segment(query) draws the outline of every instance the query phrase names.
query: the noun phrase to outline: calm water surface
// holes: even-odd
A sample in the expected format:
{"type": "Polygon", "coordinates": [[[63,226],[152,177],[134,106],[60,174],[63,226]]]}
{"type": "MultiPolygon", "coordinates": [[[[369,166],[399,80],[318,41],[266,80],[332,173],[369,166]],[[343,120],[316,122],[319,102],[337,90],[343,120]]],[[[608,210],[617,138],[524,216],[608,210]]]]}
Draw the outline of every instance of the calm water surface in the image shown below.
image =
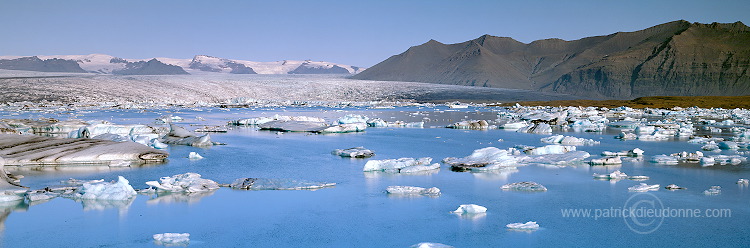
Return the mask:
{"type": "MultiPolygon", "coordinates": [[[[69,178],[115,180],[117,176],[125,176],[135,188],[144,188],[146,181],[188,172],[195,172],[220,183],[229,183],[241,177],[281,178],[338,183],[335,187],[311,191],[241,191],[224,188],[204,195],[137,196],[132,202],[100,203],[83,203],[63,198],[36,205],[5,206],[0,233],[3,247],[156,247],[151,237],[155,233],[175,232],[191,234],[190,247],[406,247],[421,242],[435,242],[461,247],[540,246],[594,247],[603,246],[750,247],[750,189],[735,184],[738,178],[750,178],[748,164],[705,167],[693,164],[659,165],[647,162],[651,155],[700,150],[700,145],[674,141],[620,141],[613,138],[614,133],[564,133],[572,136],[601,140],[601,145],[577,147],[596,156],[603,151],[629,150],[638,147],[646,151],[645,161],[626,162],[620,167],[578,165],[565,167],[531,165],[512,170],[484,173],[452,172],[444,164],[439,172],[423,175],[409,175],[361,172],[368,159],[345,159],[329,154],[335,149],[363,146],[376,152],[374,159],[432,157],[435,163],[446,157],[465,157],[476,149],[493,146],[503,149],[517,145],[541,146],[539,139],[548,135],[521,134],[504,130],[475,131],[440,128],[370,128],[361,133],[322,135],[260,131],[250,127],[240,127],[223,134],[211,134],[213,140],[228,144],[209,148],[169,146],[170,157],[166,163],[135,168],[79,167],[44,170],[7,169],[25,176],[21,183],[34,189],[57,184],[69,178]],[[564,209],[588,209],[592,211],[621,208],[630,200],[660,201],[665,209],[729,209],[732,215],[715,218],[683,217],[655,218],[656,222],[643,224],[651,233],[634,232],[623,217],[590,218],[563,216],[564,209]],[[661,190],[647,194],[628,192],[627,188],[640,183],[632,180],[604,181],[591,179],[592,173],[605,173],[620,170],[630,175],[646,175],[652,178],[645,183],[662,185],[661,190]],[[440,197],[393,197],[385,194],[385,188],[392,185],[439,187],[443,193],[440,197]],[[534,180],[550,189],[540,193],[500,191],[502,184],[534,180]],[[460,205],[471,203],[485,206],[489,211],[484,215],[462,216],[449,213],[460,205]],[[505,229],[506,223],[537,221],[541,228],[531,233],[505,229]],[[721,195],[705,196],[703,191],[713,185],[722,186],[721,195]],[[663,186],[674,183],[689,189],[669,192],[663,186]],[[186,158],[189,152],[199,152],[205,159],[193,161],[186,158]]],[[[169,113],[186,118],[181,124],[222,124],[235,119],[279,114],[318,116],[333,120],[350,112],[391,120],[417,121],[427,117],[426,127],[441,126],[463,119],[494,119],[494,114],[487,109],[437,112],[431,109],[399,108],[391,110],[288,109],[248,109],[156,110],[144,112],[133,110],[80,111],[74,114],[26,113],[16,116],[3,112],[1,118],[52,117],[108,120],[118,124],[139,123],[152,125],[155,118],[169,113]]]]}

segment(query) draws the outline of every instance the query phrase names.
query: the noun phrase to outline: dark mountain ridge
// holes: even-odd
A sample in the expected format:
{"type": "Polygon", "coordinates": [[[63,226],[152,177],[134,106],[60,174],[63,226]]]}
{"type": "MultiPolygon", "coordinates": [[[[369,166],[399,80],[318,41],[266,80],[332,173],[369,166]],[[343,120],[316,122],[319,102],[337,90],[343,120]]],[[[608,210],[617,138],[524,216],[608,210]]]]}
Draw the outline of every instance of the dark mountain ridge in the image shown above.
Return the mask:
{"type": "Polygon", "coordinates": [[[568,41],[557,39],[539,40],[526,44],[507,37],[484,35],[476,39],[456,44],[445,44],[432,40],[394,56],[354,76],[355,79],[398,81],[411,81],[447,84],[537,90],[576,95],[594,98],[630,99],[643,96],[664,95],[750,95],[750,77],[747,72],[750,65],[750,28],[741,22],[701,24],[680,20],[633,32],[623,32],[568,41]]]}

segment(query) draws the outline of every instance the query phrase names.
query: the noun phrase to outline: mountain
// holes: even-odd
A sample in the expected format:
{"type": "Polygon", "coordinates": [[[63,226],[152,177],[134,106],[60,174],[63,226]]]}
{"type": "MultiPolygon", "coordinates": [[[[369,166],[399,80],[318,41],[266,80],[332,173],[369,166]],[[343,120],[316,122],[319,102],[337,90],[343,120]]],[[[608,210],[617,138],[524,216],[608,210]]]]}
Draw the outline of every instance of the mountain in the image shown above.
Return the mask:
{"type": "Polygon", "coordinates": [[[32,57],[26,57],[11,59],[0,59],[0,69],[17,70],[22,70],[46,72],[77,72],[84,73],[87,71],[84,70],[74,61],[59,59],[47,59],[43,60],[38,57],[34,56],[32,57]]]}
{"type": "Polygon", "coordinates": [[[233,60],[204,55],[198,55],[191,59],[177,59],[160,57],[146,60],[132,59],[125,59],[103,54],[92,54],[88,55],[59,55],[26,57],[14,56],[0,56],[0,69],[39,71],[52,72],[72,72],[126,75],[168,75],[191,74],[219,73],[242,74],[357,74],[366,68],[327,62],[306,60],[302,61],[287,60],[271,62],[257,62],[241,60],[233,60]]]}
{"type": "Polygon", "coordinates": [[[433,83],[536,90],[598,98],[629,99],[643,96],[666,95],[750,95],[750,28],[741,22],[702,24],[680,20],[663,24],[635,32],[620,32],[604,36],[590,37],[572,41],[557,39],[539,40],[526,44],[507,37],[498,37],[487,35],[463,43],[445,44],[432,40],[394,56],[354,76],[355,79],[428,82],[433,83]]]}
{"type": "Polygon", "coordinates": [[[206,72],[215,72],[247,74],[341,74],[354,74],[358,73],[364,69],[359,67],[326,62],[320,62],[307,60],[303,61],[286,60],[273,62],[257,62],[241,60],[234,60],[221,58],[205,55],[196,55],[187,66],[191,69],[206,72]]]}

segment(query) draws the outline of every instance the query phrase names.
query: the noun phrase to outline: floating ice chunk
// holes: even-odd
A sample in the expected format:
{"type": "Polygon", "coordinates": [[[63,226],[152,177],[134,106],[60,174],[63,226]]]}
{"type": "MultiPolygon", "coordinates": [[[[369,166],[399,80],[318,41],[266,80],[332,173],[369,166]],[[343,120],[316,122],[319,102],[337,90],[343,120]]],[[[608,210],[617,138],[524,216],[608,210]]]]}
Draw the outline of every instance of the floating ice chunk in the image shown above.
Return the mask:
{"type": "Polygon", "coordinates": [[[388,186],[386,189],[386,193],[394,195],[422,195],[437,196],[441,194],[439,189],[437,187],[427,188],[418,187],[410,186],[388,186]]]}
{"type": "Polygon", "coordinates": [[[210,138],[209,134],[200,135],[190,132],[183,128],[173,124],[170,124],[170,132],[162,138],[162,142],[166,144],[183,145],[193,146],[198,147],[206,147],[214,145],[210,138]]]}
{"type": "Polygon", "coordinates": [[[85,183],[79,188],[74,196],[76,198],[94,200],[127,200],[135,196],[137,193],[125,178],[121,176],[118,176],[118,181],[114,182],[85,183]]]}
{"type": "Polygon", "coordinates": [[[555,135],[554,136],[546,137],[547,138],[542,138],[541,141],[545,143],[557,144],[568,145],[594,145],[601,144],[599,143],[601,142],[590,139],[579,138],[571,136],[555,135]]]}
{"type": "Polygon", "coordinates": [[[535,182],[528,181],[526,182],[519,182],[507,184],[506,184],[500,187],[504,190],[525,191],[547,191],[547,188],[544,186],[535,182]]]}
{"type": "Polygon", "coordinates": [[[453,213],[462,214],[468,214],[485,213],[488,209],[485,207],[473,204],[463,204],[458,207],[453,213]]]}
{"type": "Polygon", "coordinates": [[[48,200],[60,196],[60,194],[58,193],[53,192],[45,190],[34,190],[26,193],[26,198],[27,198],[29,202],[42,201],[48,200]]]}
{"type": "Polygon", "coordinates": [[[739,149],[739,145],[735,142],[731,141],[725,141],[718,143],[718,145],[719,149],[724,150],[735,150],[739,149]]]}
{"type": "Polygon", "coordinates": [[[411,158],[387,159],[385,160],[370,160],[364,165],[363,171],[382,171],[398,173],[402,169],[410,166],[425,165],[429,165],[432,159],[428,157],[427,157],[417,159],[411,158]]]}
{"type": "Polygon", "coordinates": [[[739,179],[737,182],[737,184],[744,185],[748,185],[750,184],[750,180],[746,179],[739,179]]]}
{"type": "Polygon", "coordinates": [[[436,163],[434,163],[430,165],[417,165],[405,167],[400,169],[399,172],[402,173],[413,174],[417,174],[429,171],[438,170],[440,169],[440,164],[436,163]]]}
{"type": "Polygon", "coordinates": [[[374,118],[376,119],[371,119],[367,121],[368,126],[373,127],[386,127],[388,126],[387,122],[379,118],[374,118]]]}
{"type": "Polygon", "coordinates": [[[412,248],[453,248],[453,246],[443,244],[439,243],[423,242],[421,243],[420,243],[410,246],[412,248]]]}
{"type": "Polygon", "coordinates": [[[257,178],[239,178],[229,185],[233,189],[256,190],[314,190],[328,187],[332,187],[336,185],[335,183],[314,182],[290,179],[279,179],[257,178]]]}
{"type": "Polygon", "coordinates": [[[509,122],[504,124],[500,126],[500,128],[505,129],[514,130],[526,127],[529,124],[525,121],[520,121],[516,122],[509,122]]]}
{"type": "Polygon", "coordinates": [[[69,133],[69,138],[90,138],[102,135],[103,134],[113,134],[126,137],[145,134],[157,134],[153,127],[142,125],[117,125],[109,123],[102,123],[100,124],[95,124],[79,128],[78,130],[69,133]]]}
{"type": "Polygon", "coordinates": [[[665,164],[674,165],[679,163],[678,159],[676,157],[665,155],[661,154],[663,155],[656,155],[651,158],[650,162],[660,164],[665,164]]]}
{"type": "Polygon", "coordinates": [[[506,227],[510,229],[527,230],[535,230],[539,228],[539,226],[536,222],[530,221],[529,221],[525,223],[515,223],[507,224],[506,227]]]}
{"type": "MultiPolygon", "coordinates": [[[[584,119],[580,120],[577,120],[573,122],[570,126],[574,131],[579,132],[601,132],[605,130],[606,126],[607,125],[603,122],[598,121],[594,122],[588,119],[584,119]]],[[[603,119],[604,122],[607,119],[603,119]]]]}
{"type": "Polygon", "coordinates": [[[524,153],[528,154],[529,155],[536,155],[557,154],[561,154],[566,153],[572,151],[576,151],[576,147],[574,146],[552,145],[548,145],[546,146],[533,148],[525,150],[524,153]]]}
{"type": "Polygon", "coordinates": [[[651,134],[655,132],[655,126],[648,126],[640,125],[636,127],[634,131],[639,134],[651,134]]]}
{"type": "Polygon", "coordinates": [[[243,119],[238,120],[230,122],[230,124],[235,125],[260,125],[268,122],[275,121],[293,121],[314,122],[323,123],[326,121],[323,119],[318,117],[298,116],[287,116],[275,115],[272,117],[262,117],[243,119]]]}
{"type": "Polygon", "coordinates": [[[600,158],[594,159],[593,158],[590,162],[591,165],[611,165],[622,164],[622,161],[620,157],[618,156],[609,156],[607,157],[600,158]]]}
{"type": "Polygon", "coordinates": [[[488,122],[484,120],[468,120],[470,121],[465,121],[457,122],[447,126],[448,128],[461,129],[487,129],[489,126],[488,122]]]}
{"type": "Polygon", "coordinates": [[[188,156],[188,158],[192,160],[197,160],[205,158],[196,152],[190,152],[188,156]]]}
{"type": "Polygon", "coordinates": [[[155,187],[159,191],[191,193],[211,191],[218,189],[219,185],[215,181],[201,178],[201,175],[196,173],[186,173],[172,176],[173,177],[164,177],[160,178],[160,182],[154,181],[150,181],[146,182],[147,185],[155,187]]]}
{"type": "Polygon", "coordinates": [[[24,196],[20,195],[17,193],[13,191],[7,190],[9,191],[4,191],[0,192],[0,203],[9,202],[19,201],[23,201],[24,200],[24,196]]]}
{"type": "Polygon", "coordinates": [[[522,128],[519,129],[515,132],[525,133],[544,134],[548,134],[552,133],[552,129],[550,125],[545,123],[535,123],[537,124],[532,124],[522,128]]]}
{"type": "Polygon", "coordinates": [[[371,157],[375,155],[373,151],[370,150],[363,147],[352,147],[354,148],[342,149],[337,149],[332,152],[332,154],[337,155],[342,157],[361,158],[366,158],[371,157]]]}
{"type": "Polygon", "coordinates": [[[613,128],[630,129],[636,129],[640,124],[639,122],[630,120],[623,120],[621,121],[612,122],[606,125],[613,128]]]}
{"type": "Polygon", "coordinates": [[[721,193],[721,187],[719,186],[710,186],[712,187],[702,193],[704,193],[706,195],[717,195],[721,193]]]}
{"type": "Polygon", "coordinates": [[[641,183],[638,185],[636,185],[628,188],[629,191],[636,192],[656,191],[659,189],[660,185],[658,184],[649,185],[645,183],[641,183]]]}
{"type": "Polygon", "coordinates": [[[582,161],[590,156],[589,152],[581,151],[573,151],[562,154],[549,154],[545,155],[529,156],[520,158],[518,162],[524,164],[542,164],[563,165],[582,161]]]}
{"type": "Polygon", "coordinates": [[[487,170],[498,169],[505,167],[513,167],[517,165],[518,159],[517,157],[511,155],[508,150],[502,150],[495,147],[488,147],[476,150],[470,155],[463,158],[455,158],[451,157],[443,159],[444,163],[451,165],[453,170],[463,171],[471,169],[479,168],[487,170]]]}
{"type": "Polygon", "coordinates": [[[623,140],[634,140],[638,138],[638,135],[634,133],[627,133],[621,132],[616,138],[623,140]]]}
{"type": "Polygon", "coordinates": [[[667,185],[665,188],[669,190],[675,190],[686,189],[686,188],[679,186],[675,184],[669,184],[671,185],[667,185]]]}
{"type": "Polygon", "coordinates": [[[324,133],[341,133],[360,132],[364,131],[367,127],[367,123],[351,123],[347,124],[343,124],[326,127],[322,129],[313,132],[324,133]]]}
{"type": "Polygon", "coordinates": [[[707,151],[713,151],[720,150],[719,146],[717,144],[711,143],[712,144],[707,144],[701,147],[702,150],[707,151]]]}
{"type": "Polygon", "coordinates": [[[596,179],[605,179],[616,180],[628,178],[628,175],[618,170],[608,174],[596,174],[598,173],[593,174],[593,177],[596,179]]]}
{"type": "Polygon", "coordinates": [[[155,245],[172,246],[186,246],[189,244],[189,240],[190,234],[188,233],[164,233],[160,234],[154,234],[153,237],[155,245]]]}
{"type": "Polygon", "coordinates": [[[639,181],[646,180],[650,179],[650,177],[641,175],[637,175],[635,176],[629,176],[628,179],[633,180],[639,181]]]}
{"type": "Polygon", "coordinates": [[[362,115],[348,114],[338,119],[337,122],[340,124],[363,123],[365,123],[370,119],[367,117],[362,115]]]}

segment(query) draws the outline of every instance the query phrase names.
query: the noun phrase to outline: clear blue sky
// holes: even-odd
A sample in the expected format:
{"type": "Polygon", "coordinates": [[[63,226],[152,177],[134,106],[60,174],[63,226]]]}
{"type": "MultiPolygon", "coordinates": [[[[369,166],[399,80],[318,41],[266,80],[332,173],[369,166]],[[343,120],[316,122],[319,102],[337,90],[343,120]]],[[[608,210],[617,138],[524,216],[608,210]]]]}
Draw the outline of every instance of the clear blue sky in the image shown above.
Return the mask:
{"type": "Polygon", "coordinates": [[[589,36],[609,34],[620,31],[633,31],[680,19],[700,23],[741,21],[750,25],[750,0],[701,1],[685,0],[619,0],[567,1],[563,0],[475,1],[410,0],[340,1],[333,0],[301,1],[276,0],[250,1],[209,0],[201,1],[179,0],[100,0],[93,1],[72,0],[0,0],[0,55],[41,55],[101,53],[126,58],[146,58],[157,57],[190,58],[197,53],[227,58],[257,61],[274,61],[286,59],[313,59],[369,67],[393,55],[432,39],[445,43],[458,43],[486,34],[511,37],[526,43],[539,39],[554,38],[573,40],[589,36]]]}

